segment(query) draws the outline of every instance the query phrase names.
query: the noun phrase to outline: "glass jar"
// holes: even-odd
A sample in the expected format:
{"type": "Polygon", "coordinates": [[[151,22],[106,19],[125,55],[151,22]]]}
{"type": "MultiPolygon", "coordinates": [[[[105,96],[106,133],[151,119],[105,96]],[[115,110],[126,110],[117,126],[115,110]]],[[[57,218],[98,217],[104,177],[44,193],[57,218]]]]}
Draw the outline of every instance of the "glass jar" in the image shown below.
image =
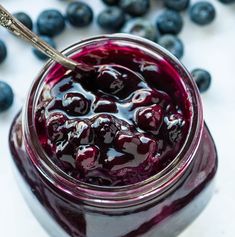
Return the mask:
{"type": "Polygon", "coordinates": [[[203,121],[202,106],[199,93],[190,75],[178,60],[158,45],[144,39],[133,36],[121,34],[110,35],[94,37],[80,42],[70,47],[63,52],[67,55],[72,56],[84,47],[89,46],[97,47],[107,41],[124,46],[136,47],[153,56],[161,57],[169,62],[183,80],[184,85],[192,104],[192,121],[186,141],[181,150],[175,158],[164,170],[152,177],[136,184],[120,187],[101,187],[83,183],[68,176],[57,167],[44,152],[38,141],[34,123],[35,104],[40,90],[44,85],[44,81],[48,74],[52,72],[55,63],[51,61],[48,62],[34,82],[22,111],[18,115],[14,121],[10,133],[10,149],[14,161],[16,174],[24,196],[29,206],[42,225],[51,236],[62,237],[70,236],[75,237],[154,237],[158,236],[165,237],[176,236],[192,222],[204,208],[212,195],[213,187],[213,181],[217,168],[217,157],[215,145],[207,127],[203,121]]]}

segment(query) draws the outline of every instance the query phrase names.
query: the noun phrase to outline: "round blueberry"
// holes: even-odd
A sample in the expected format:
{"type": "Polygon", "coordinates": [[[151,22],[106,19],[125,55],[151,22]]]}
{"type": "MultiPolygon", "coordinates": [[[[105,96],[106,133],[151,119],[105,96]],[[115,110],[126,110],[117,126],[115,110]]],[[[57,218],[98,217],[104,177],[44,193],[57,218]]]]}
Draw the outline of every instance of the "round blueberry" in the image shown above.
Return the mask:
{"type": "Polygon", "coordinates": [[[90,6],[87,4],[83,2],[80,2],[76,1],[69,4],[66,11],[67,18],[70,24],[76,27],[84,27],[88,25],[92,22],[93,18],[93,12],[90,6]]]}
{"type": "Polygon", "coordinates": [[[49,137],[49,138],[52,142],[56,142],[60,141],[64,138],[66,134],[63,134],[63,126],[68,120],[68,119],[64,114],[57,112],[53,113],[50,113],[46,120],[46,125],[47,133],[49,137]]]}
{"type": "Polygon", "coordinates": [[[99,148],[94,145],[80,145],[77,152],[75,165],[76,163],[76,168],[81,172],[88,172],[93,169],[98,168],[99,164],[98,160],[100,151],[99,148]]]}
{"type": "Polygon", "coordinates": [[[119,0],[102,0],[105,4],[111,6],[118,5],[119,4],[119,0]]]}
{"type": "Polygon", "coordinates": [[[91,126],[95,133],[96,141],[95,139],[96,143],[98,141],[103,143],[104,144],[111,144],[113,141],[118,130],[119,130],[119,126],[116,122],[114,117],[112,115],[104,114],[99,114],[94,120],[91,126]]]}
{"type": "Polygon", "coordinates": [[[235,0],[219,0],[221,3],[226,4],[234,3],[235,1],[235,0]]]}
{"type": "Polygon", "coordinates": [[[46,35],[52,37],[57,35],[61,33],[65,28],[65,20],[63,16],[58,10],[52,9],[50,10],[46,10],[42,12],[41,13],[38,18],[37,21],[37,27],[39,34],[44,35],[46,35]]]}
{"type": "MultiPolygon", "coordinates": [[[[33,52],[37,57],[38,58],[41,60],[47,60],[48,58],[48,56],[44,54],[40,51],[37,49],[35,48],[34,47],[33,52]]],[[[47,36],[41,36],[39,37],[51,46],[51,47],[56,48],[56,45],[53,39],[47,36]]]]}
{"type": "Polygon", "coordinates": [[[25,26],[29,29],[32,30],[33,26],[33,24],[32,20],[29,15],[23,12],[16,12],[18,13],[14,13],[13,16],[25,26]]]}
{"type": "Polygon", "coordinates": [[[6,111],[12,104],[14,99],[14,95],[11,86],[6,83],[2,81],[0,81],[0,112],[6,111]]]}
{"type": "Polygon", "coordinates": [[[121,99],[127,98],[132,92],[136,90],[141,80],[138,76],[132,76],[125,68],[121,68],[116,65],[101,65],[98,70],[96,78],[94,82],[95,82],[97,88],[102,91],[109,95],[117,97],[121,99]]]}
{"type": "Polygon", "coordinates": [[[63,97],[62,103],[63,107],[67,114],[71,115],[72,116],[79,116],[87,114],[89,111],[89,102],[81,93],[75,92],[68,92],[70,93],[66,93],[63,97]]]}
{"type": "Polygon", "coordinates": [[[0,42],[0,64],[6,59],[7,55],[7,48],[5,44],[1,39],[0,42]]]}
{"type": "Polygon", "coordinates": [[[139,36],[153,41],[156,41],[157,37],[157,31],[150,21],[140,18],[134,18],[129,20],[128,20],[122,29],[123,34],[124,33],[127,33],[139,36]]]}
{"type": "Polygon", "coordinates": [[[149,131],[155,133],[159,130],[161,126],[163,121],[163,117],[164,113],[162,107],[158,105],[154,105],[152,106],[146,107],[142,107],[137,111],[135,121],[139,128],[143,130],[144,131],[149,131]]]}
{"type": "Polygon", "coordinates": [[[101,27],[108,30],[118,30],[122,27],[125,22],[125,14],[120,8],[116,7],[109,7],[101,12],[98,16],[97,21],[100,27],[101,27]]]}
{"type": "Polygon", "coordinates": [[[184,53],[184,47],[182,41],[177,37],[173,35],[164,35],[159,38],[158,43],[160,45],[166,49],[175,56],[179,59],[182,58],[182,57],[184,53]]]}
{"type": "Polygon", "coordinates": [[[119,6],[127,13],[133,16],[141,16],[147,13],[150,8],[150,0],[120,0],[120,2],[119,6]]]}
{"type": "Polygon", "coordinates": [[[186,9],[187,9],[187,8],[189,5],[190,0],[164,0],[164,4],[167,8],[177,11],[182,11],[186,9]]]}
{"type": "Polygon", "coordinates": [[[182,30],[183,24],[183,20],[181,16],[178,12],[171,10],[166,10],[158,16],[156,23],[158,29],[161,34],[177,34],[182,30]]]}
{"type": "Polygon", "coordinates": [[[208,90],[211,84],[211,76],[209,72],[203,69],[197,68],[199,69],[194,69],[191,73],[193,78],[197,85],[200,92],[202,93],[208,90]]]}
{"type": "Polygon", "coordinates": [[[190,12],[189,12],[191,20],[195,23],[199,25],[205,25],[209,24],[214,20],[216,15],[216,11],[214,7],[210,2],[205,1],[201,1],[196,3],[190,8],[190,12]]]}

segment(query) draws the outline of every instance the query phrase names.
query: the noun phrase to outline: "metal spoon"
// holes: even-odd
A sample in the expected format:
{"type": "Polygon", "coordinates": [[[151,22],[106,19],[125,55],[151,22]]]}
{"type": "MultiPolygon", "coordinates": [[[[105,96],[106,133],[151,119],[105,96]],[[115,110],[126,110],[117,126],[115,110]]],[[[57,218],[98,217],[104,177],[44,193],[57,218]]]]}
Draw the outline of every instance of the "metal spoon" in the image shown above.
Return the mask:
{"type": "MultiPolygon", "coordinates": [[[[76,70],[88,72],[98,72],[101,67],[110,67],[111,65],[103,65],[91,66],[81,63],[79,63],[65,56],[61,53],[52,47],[44,41],[20,22],[12,15],[0,4],[0,25],[4,27],[17,36],[24,40],[29,42],[32,46],[36,48],[53,60],[67,68],[71,70],[76,70]]],[[[143,77],[139,74],[123,66],[115,64],[112,65],[116,70],[120,69],[123,72],[135,77],[143,81],[143,77]]]]}

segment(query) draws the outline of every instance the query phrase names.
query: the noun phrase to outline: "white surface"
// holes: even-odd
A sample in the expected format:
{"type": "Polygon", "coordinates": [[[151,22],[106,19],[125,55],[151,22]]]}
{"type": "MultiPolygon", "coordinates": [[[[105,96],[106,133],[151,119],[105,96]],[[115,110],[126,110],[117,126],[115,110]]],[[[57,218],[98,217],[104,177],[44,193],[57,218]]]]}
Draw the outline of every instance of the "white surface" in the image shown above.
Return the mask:
{"type": "MultiPolygon", "coordinates": [[[[231,6],[225,6],[221,4],[216,0],[212,0],[217,10],[217,18],[215,22],[209,26],[201,28],[192,24],[186,15],[185,25],[184,29],[180,36],[185,43],[186,49],[186,53],[183,61],[189,70],[195,67],[205,67],[212,73],[213,77],[212,87],[203,97],[205,117],[216,143],[219,155],[219,170],[217,178],[217,183],[215,195],[206,209],[200,216],[180,237],[207,237],[211,236],[216,237],[235,237],[235,187],[234,183],[235,177],[235,158],[234,154],[235,138],[235,80],[234,76],[235,64],[235,3],[231,6]]],[[[4,30],[0,28],[0,38],[4,39],[7,44],[9,53],[6,62],[0,66],[0,80],[4,80],[11,84],[16,95],[14,106],[7,112],[0,115],[0,187],[1,191],[0,198],[0,236],[9,237],[48,237],[29,210],[22,197],[19,191],[12,173],[8,143],[8,131],[13,118],[20,108],[23,102],[28,89],[34,78],[39,71],[43,64],[36,59],[31,52],[31,48],[8,33],[4,30]]],[[[64,13],[66,3],[62,1],[50,0],[42,0],[38,1],[26,0],[1,0],[0,2],[12,12],[22,10],[28,12],[35,20],[40,11],[47,8],[54,7],[61,9],[64,13]]],[[[95,23],[90,27],[82,30],[78,30],[67,27],[66,31],[60,36],[55,39],[60,50],[68,45],[81,39],[101,32],[95,23]]],[[[91,0],[93,9],[96,9],[96,14],[103,6],[100,0],[91,0]]],[[[149,15],[155,19],[156,13],[154,11],[149,15]]]]}

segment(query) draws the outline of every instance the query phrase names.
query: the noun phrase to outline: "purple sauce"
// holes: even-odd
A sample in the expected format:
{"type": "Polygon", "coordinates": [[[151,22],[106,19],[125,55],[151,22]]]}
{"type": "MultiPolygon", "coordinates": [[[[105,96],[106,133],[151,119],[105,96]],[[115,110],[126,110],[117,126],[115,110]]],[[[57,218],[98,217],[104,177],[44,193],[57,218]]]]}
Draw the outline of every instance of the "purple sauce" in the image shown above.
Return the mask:
{"type": "Polygon", "coordinates": [[[89,65],[95,65],[97,69],[97,74],[91,73],[71,72],[57,65],[47,77],[46,83],[37,103],[35,117],[35,124],[40,142],[48,155],[60,168],[70,176],[83,182],[104,186],[119,186],[133,184],[144,180],[156,174],[165,168],[177,155],[185,142],[189,129],[191,116],[190,111],[190,103],[179,76],[169,63],[160,59],[155,59],[135,48],[124,47],[108,43],[102,47],[92,47],[84,49],[73,57],[77,61],[89,65]],[[114,65],[123,65],[127,70],[120,68],[114,65]],[[141,77],[136,77],[131,71],[138,73],[141,77]]]}

